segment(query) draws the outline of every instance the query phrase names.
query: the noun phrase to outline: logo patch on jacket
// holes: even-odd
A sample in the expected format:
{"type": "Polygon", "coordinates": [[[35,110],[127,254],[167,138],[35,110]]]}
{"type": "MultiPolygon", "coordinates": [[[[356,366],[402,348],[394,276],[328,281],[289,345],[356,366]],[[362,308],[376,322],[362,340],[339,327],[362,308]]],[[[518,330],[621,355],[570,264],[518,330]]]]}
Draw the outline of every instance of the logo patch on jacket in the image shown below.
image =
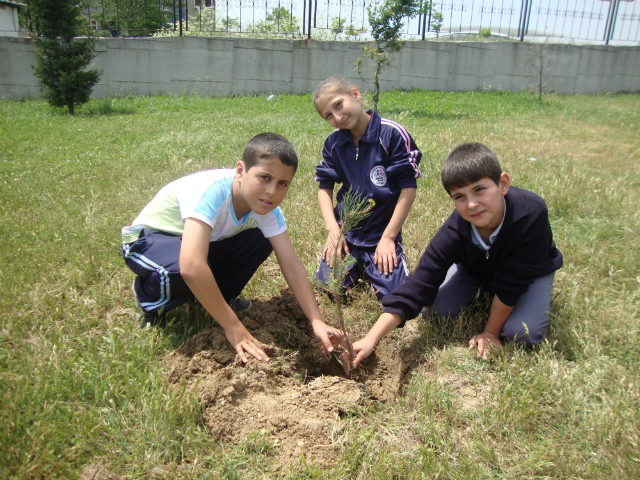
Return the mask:
{"type": "Polygon", "coordinates": [[[385,185],[387,182],[387,178],[385,169],[381,166],[376,166],[371,170],[370,174],[370,178],[373,184],[380,187],[385,185]]]}

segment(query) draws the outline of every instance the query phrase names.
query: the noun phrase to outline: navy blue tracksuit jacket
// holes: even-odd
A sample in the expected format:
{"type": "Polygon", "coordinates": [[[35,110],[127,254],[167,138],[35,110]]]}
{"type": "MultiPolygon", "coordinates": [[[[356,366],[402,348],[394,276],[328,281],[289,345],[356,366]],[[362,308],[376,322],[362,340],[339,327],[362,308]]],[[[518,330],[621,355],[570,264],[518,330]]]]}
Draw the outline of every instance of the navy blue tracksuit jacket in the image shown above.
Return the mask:
{"type": "MultiPolygon", "coordinates": [[[[323,160],[316,168],[316,179],[319,183],[319,188],[333,190],[335,183],[343,184],[337,194],[336,219],[340,218],[339,213],[343,207],[343,197],[350,187],[362,196],[373,199],[376,204],[370,217],[364,220],[353,230],[347,233],[346,239],[349,243],[362,247],[376,247],[395,210],[401,189],[417,187],[416,179],[420,177],[419,163],[422,155],[409,133],[398,123],[382,118],[375,111],[367,111],[371,118],[365,134],[359,141],[357,148],[354,143],[349,130],[337,130],[330,134],[325,141],[323,151],[323,160]]],[[[402,241],[400,232],[395,243],[402,241]]]]}

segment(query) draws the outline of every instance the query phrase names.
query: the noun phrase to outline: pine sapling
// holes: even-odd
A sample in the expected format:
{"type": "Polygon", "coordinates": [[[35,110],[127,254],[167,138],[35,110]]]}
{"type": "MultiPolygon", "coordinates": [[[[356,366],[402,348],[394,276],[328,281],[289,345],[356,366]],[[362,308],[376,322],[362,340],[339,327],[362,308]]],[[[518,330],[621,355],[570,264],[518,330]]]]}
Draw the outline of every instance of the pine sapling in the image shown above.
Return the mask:
{"type": "Polygon", "coordinates": [[[350,376],[351,366],[355,358],[353,347],[346,326],[342,306],[344,291],[342,282],[355,263],[355,259],[349,255],[338,255],[338,248],[348,232],[358,228],[358,224],[370,215],[375,203],[372,199],[363,198],[350,189],[343,197],[343,209],[340,213],[340,229],[337,237],[332,239],[333,244],[330,254],[330,261],[333,265],[329,281],[320,286],[333,297],[338,324],[337,328],[341,331],[347,345],[347,351],[343,354],[341,362],[347,376],[350,376]]]}

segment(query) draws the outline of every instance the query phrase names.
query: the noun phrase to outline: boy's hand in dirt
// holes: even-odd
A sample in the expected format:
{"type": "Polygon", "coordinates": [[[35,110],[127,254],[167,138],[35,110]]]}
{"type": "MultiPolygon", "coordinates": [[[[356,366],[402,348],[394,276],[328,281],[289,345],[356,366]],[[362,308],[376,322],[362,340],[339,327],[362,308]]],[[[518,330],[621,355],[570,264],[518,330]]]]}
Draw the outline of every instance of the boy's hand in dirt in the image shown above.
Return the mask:
{"type": "MultiPolygon", "coordinates": [[[[339,228],[336,230],[331,230],[328,235],[327,240],[323,249],[322,257],[333,269],[334,250],[337,238],[340,234],[339,228]]],[[[349,249],[344,236],[337,247],[337,255],[340,256],[344,255],[349,254],[349,249]]]]}
{"type": "Polygon", "coordinates": [[[355,356],[352,367],[354,369],[360,366],[361,362],[370,356],[374,349],[377,343],[375,340],[366,337],[358,341],[353,344],[353,349],[355,356]]]}
{"type": "Polygon", "coordinates": [[[374,255],[374,264],[378,266],[379,273],[387,275],[393,272],[394,268],[398,268],[398,261],[396,251],[395,241],[387,238],[383,236],[380,240],[374,255]]]}
{"type": "Polygon", "coordinates": [[[237,324],[225,330],[225,334],[227,339],[240,357],[243,363],[247,363],[247,358],[244,352],[247,352],[258,360],[264,360],[268,362],[269,358],[264,351],[260,342],[251,335],[242,324],[238,320],[237,324]]]}
{"type": "Polygon", "coordinates": [[[341,331],[335,328],[329,326],[319,319],[312,322],[312,327],[315,335],[322,343],[322,354],[331,353],[341,344],[346,350],[348,347],[346,340],[345,340],[341,331]]]}
{"type": "Polygon", "coordinates": [[[477,346],[478,351],[476,355],[484,360],[488,360],[488,356],[491,349],[496,348],[503,348],[502,342],[500,340],[497,336],[491,333],[485,331],[480,334],[473,336],[469,342],[469,349],[472,350],[477,346]]]}

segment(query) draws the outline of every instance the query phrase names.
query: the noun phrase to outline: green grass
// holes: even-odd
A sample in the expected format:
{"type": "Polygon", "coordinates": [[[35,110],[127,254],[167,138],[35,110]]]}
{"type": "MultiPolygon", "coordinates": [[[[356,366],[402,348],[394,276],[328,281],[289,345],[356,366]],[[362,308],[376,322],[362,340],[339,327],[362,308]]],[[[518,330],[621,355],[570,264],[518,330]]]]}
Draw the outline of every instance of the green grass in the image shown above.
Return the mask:
{"type": "MultiPolygon", "coordinates": [[[[38,101],[0,103],[0,478],[75,478],[85,464],[99,462],[126,478],[152,478],[159,467],[171,478],[271,478],[268,465],[277,448],[255,435],[241,445],[222,445],[207,435],[196,400],[169,385],[161,358],[211,320],[204,318],[159,334],[138,329],[130,291],[132,276],[121,259],[119,232],[165,183],[198,170],[235,165],[248,138],[263,131],[275,131],[291,139],[302,162],[283,208],[297,253],[305,264],[315,264],[326,235],[317,204],[313,172],[330,127],[317,116],[308,96],[208,98],[192,97],[120,97],[90,102],[73,118],[38,101]]],[[[342,419],[333,440],[342,446],[340,459],[332,470],[319,470],[309,461],[303,470],[282,473],[283,478],[640,478],[639,432],[640,418],[640,247],[640,95],[546,96],[542,106],[531,93],[459,93],[408,91],[381,94],[380,113],[405,125],[423,152],[417,200],[404,229],[409,265],[414,268],[427,242],[453,208],[439,184],[439,166],[452,147],[464,141],[481,141],[494,148],[515,185],[536,191],[548,202],[554,237],[566,261],[557,275],[547,342],[537,351],[506,350],[488,363],[480,362],[463,347],[472,330],[483,322],[483,311],[470,311],[455,325],[424,325],[425,357],[401,399],[369,407],[342,419]]],[[[374,303],[364,297],[351,309],[360,333],[378,317],[374,303]]],[[[276,295],[284,282],[262,282],[260,271],[245,290],[248,295],[276,295]]]]}

